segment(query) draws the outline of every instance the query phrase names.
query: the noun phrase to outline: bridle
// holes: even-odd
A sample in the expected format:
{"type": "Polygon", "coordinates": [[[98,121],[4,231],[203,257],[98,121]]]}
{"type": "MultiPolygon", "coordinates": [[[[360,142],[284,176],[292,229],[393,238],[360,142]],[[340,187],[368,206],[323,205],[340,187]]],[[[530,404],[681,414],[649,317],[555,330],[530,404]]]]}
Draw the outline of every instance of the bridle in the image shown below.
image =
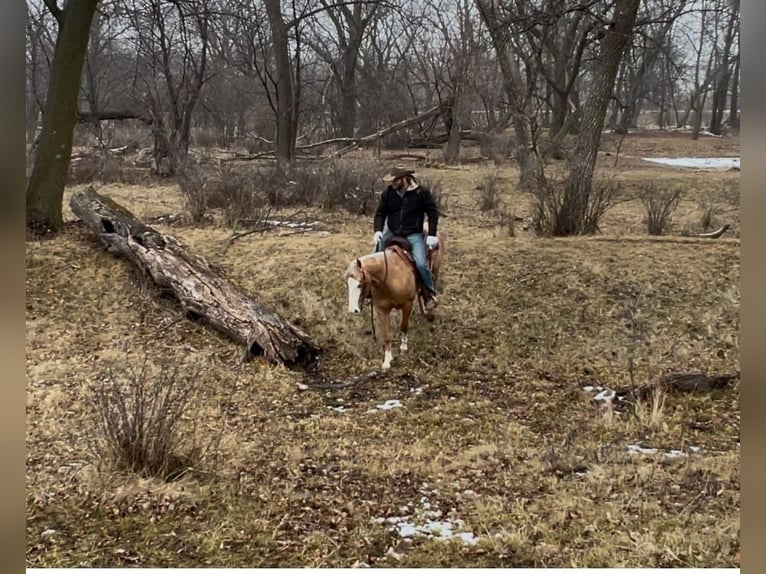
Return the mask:
{"type": "MultiPolygon", "coordinates": [[[[360,299],[363,300],[369,299],[370,305],[370,313],[371,327],[374,340],[377,341],[374,318],[374,309],[372,289],[372,279],[360,263],[360,270],[362,277],[360,284],[361,289],[360,294],[360,299]]],[[[386,252],[384,248],[383,253],[385,269],[384,276],[382,283],[386,282],[388,271],[388,262],[386,252]]]]}

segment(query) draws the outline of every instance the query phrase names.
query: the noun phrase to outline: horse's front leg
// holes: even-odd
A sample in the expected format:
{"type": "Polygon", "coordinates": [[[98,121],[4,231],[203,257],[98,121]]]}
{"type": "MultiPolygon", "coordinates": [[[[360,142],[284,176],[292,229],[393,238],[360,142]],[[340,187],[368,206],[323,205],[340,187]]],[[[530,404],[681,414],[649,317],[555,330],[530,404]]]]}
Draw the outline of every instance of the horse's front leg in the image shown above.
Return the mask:
{"type": "Polygon", "coordinates": [[[381,369],[386,370],[390,368],[393,357],[392,352],[392,341],[391,316],[391,309],[378,311],[380,325],[384,343],[384,360],[381,369]]]}
{"type": "Polygon", "coordinates": [[[401,331],[401,335],[400,350],[404,352],[408,351],[408,333],[409,323],[413,306],[413,301],[411,301],[403,306],[402,310],[401,325],[400,329],[401,331]]]}

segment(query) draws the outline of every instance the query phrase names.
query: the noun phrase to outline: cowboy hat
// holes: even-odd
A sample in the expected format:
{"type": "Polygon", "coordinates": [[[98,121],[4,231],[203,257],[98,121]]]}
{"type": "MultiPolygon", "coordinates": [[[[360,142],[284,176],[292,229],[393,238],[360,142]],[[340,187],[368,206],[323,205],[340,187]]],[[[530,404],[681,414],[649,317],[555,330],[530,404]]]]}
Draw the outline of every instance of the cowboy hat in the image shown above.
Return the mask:
{"type": "Polygon", "coordinates": [[[414,170],[400,167],[397,167],[392,169],[386,174],[382,177],[382,181],[389,183],[399,178],[404,177],[412,177],[414,174],[414,170]]]}

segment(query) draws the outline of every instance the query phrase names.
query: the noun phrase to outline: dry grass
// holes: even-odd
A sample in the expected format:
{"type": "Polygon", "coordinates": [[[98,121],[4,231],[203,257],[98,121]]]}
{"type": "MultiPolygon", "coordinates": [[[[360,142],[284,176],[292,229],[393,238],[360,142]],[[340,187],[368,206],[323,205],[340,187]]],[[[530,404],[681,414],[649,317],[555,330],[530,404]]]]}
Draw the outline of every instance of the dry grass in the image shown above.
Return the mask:
{"type": "MultiPolygon", "coordinates": [[[[55,240],[27,243],[27,564],[36,567],[182,567],[379,566],[736,567],[739,553],[739,386],[697,395],[659,394],[629,408],[604,408],[582,386],[629,386],[629,365],[638,384],[670,371],[730,372],[739,369],[739,224],[738,175],[659,168],[631,158],[643,155],[721,155],[724,142],[737,154],[736,142],[637,137],[625,139],[616,169],[613,156],[602,157],[601,171],[619,178],[627,190],[660,178],[684,187],[671,235],[652,239],[644,231],[640,201],[621,203],[605,216],[601,236],[557,240],[536,238],[520,224],[511,238],[493,212],[479,212],[476,186],[495,169],[501,188],[497,210],[529,218],[529,199],[516,191],[514,168],[482,165],[447,170],[423,169],[423,176],[449,194],[449,214],[441,225],[451,239],[438,318],[433,326],[416,316],[407,357],[395,352],[394,369],[379,380],[338,390],[299,391],[302,375],[259,362],[240,366],[240,350],[204,327],[182,319],[172,302],[154,299],[123,262],[115,259],[77,225],[55,240]],[[103,365],[122,360],[126,346],[157,365],[165,360],[198,373],[198,398],[187,415],[201,444],[217,437],[218,465],[170,483],[98,468],[87,447],[97,412],[94,399],[103,365]],[[375,519],[402,515],[421,520],[428,504],[476,535],[476,545],[417,537],[408,543],[375,519]],[[701,231],[700,205],[716,193],[717,217],[732,224],[732,233],[716,241],[680,237],[683,229],[701,231]],[[404,406],[382,412],[375,407],[392,398],[404,406]],[[652,454],[629,453],[629,444],[658,449],[652,454]],[[633,307],[641,330],[625,319],[633,307]],[[685,456],[665,456],[676,448],[685,456]]],[[[251,236],[222,251],[229,232],[219,227],[156,227],[178,236],[262,302],[309,332],[327,351],[324,376],[337,381],[378,367],[383,355],[371,335],[368,316],[348,316],[342,274],[348,259],[369,250],[370,218],[337,212],[326,218],[330,234],[251,236]]],[[[133,187],[113,185],[100,189],[143,218],[182,211],[182,199],[176,186],[133,187]]]]}

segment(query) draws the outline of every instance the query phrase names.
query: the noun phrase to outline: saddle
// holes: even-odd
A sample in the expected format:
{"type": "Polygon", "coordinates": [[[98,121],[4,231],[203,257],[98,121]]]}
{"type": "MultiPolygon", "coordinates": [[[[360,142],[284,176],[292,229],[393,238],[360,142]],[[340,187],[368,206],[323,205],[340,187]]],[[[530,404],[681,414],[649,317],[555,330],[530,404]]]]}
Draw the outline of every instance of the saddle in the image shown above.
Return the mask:
{"type": "MultiPolygon", "coordinates": [[[[392,236],[384,243],[384,249],[390,248],[400,256],[410,267],[415,276],[418,286],[418,290],[422,290],[420,275],[417,270],[414,258],[412,255],[412,247],[410,241],[404,237],[398,236],[392,236]]],[[[426,248],[426,258],[429,269],[432,269],[432,250],[426,248]]],[[[426,234],[424,231],[423,235],[425,240],[426,234]]],[[[439,249],[438,245],[434,251],[439,249]]]]}

